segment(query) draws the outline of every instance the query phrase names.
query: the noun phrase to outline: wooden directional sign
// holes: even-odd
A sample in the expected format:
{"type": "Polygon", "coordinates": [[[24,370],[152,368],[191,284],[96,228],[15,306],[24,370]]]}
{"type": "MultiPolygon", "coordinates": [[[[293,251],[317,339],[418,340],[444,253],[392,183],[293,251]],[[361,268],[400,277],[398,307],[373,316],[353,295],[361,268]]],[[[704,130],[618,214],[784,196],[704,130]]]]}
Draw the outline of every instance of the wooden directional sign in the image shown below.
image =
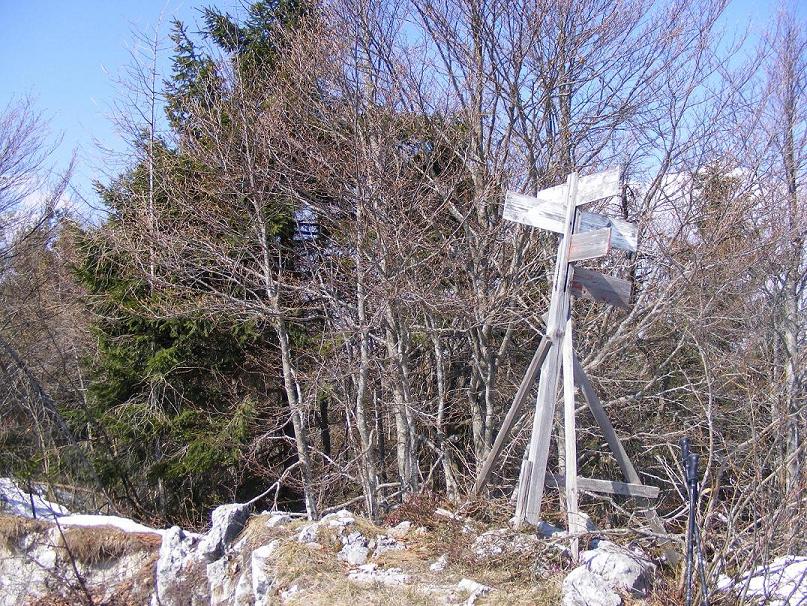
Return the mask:
{"type": "MultiPolygon", "coordinates": [[[[611,197],[621,195],[620,174],[619,168],[577,178],[577,190],[574,202],[576,206],[611,197]]],[[[508,193],[508,197],[512,195],[530,200],[538,199],[560,209],[558,220],[563,220],[566,198],[566,183],[557,186],[541,190],[535,198],[508,193]]],[[[513,202],[518,205],[518,199],[513,202]]],[[[518,220],[505,216],[511,220],[518,220]]]]}
{"type": "Polygon", "coordinates": [[[571,283],[572,294],[579,297],[584,297],[609,304],[618,307],[629,308],[631,292],[631,283],[624,280],[580,267],[575,267],[571,283]]]}
{"type": "MultiPolygon", "coordinates": [[[[619,168],[610,170],[578,178],[577,191],[574,202],[576,207],[594,201],[621,195],[620,174],[619,168]]],[[[552,200],[565,205],[565,184],[556,186],[542,190],[538,193],[538,197],[543,200],[552,200]]]]}
{"type": "Polygon", "coordinates": [[[611,243],[612,247],[629,252],[636,252],[638,244],[638,230],[635,223],[630,222],[619,219],[610,218],[600,214],[585,212],[580,212],[581,218],[580,231],[588,231],[610,227],[612,230],[611,243]]]}
{"type": "Polygon", "coordinates": [[[608,254],[611,247],[611,236],[612,232],[611,228],[604,228],[604,229],[572,234],[570,241],[570,248],[568,256],[568,262],[599,258],[608,254]]]}
{"type": "MultiPolygon", "coordinates": [[[[613,248],[634,252],[637,248],[637,228],[633,223],[581,210],[579,205],[620,194],[619,171],[609,171],[584,177],[571,173],[564,185],[543,190],[534,197],[508,192],[505,199],[503,218],[561,234],[562,240],[557,252],[554,281],[549,310],[545,317],[547,328],[494,444],[481,468],[473,490],[477,494],[487,481],[532,384],[539,377],[539,382],[531,438],[522,463],[516,502],[516,525],[526,522],[538,524],[545,482],[564,488],[572,559],[577,559],[580,534],[585,531],[578,509],[578,491],[592,491],[644,498],[656,498],[659,489],[642,484],[573,350],[573,332],[570,293],[621,307],[629,307],[632,285],[624,280],[575,266],[577,261],[602,257],[613,248]],[[626,481],[622,482],[584,478],[577,474],[575,383],[580,386],[591,410],[620,466],[626,481]],[[551,435],[555,417],[556,396],[561,370],[563,375],[564,433],[564,453],[565,469],[563,475],[547,474],[551,435]]],[[[647,514],[652,528],[661,534],[665,531],[654,511],[648,510],[647,514]]],[[[672,563],[678,560],[670,547],[665,554],[672,563]]]]}
{"type": "MultiPolygon", "coordinates": [[[[512,192],[506,193],[503,215],[504,219],[563,234],[565,230],[566,202],[564,195],[566,186],[562,185],[541,191],[534,197],[512,192]]],[[[629,252],[635,252],[637,248],[637,229],[635,224],[623,220],[611,218],[597,213],[579,211],[580,222],[578,232],[585,232],[612,227],[611,246],[629,252]]],[[[578,205],[619,194],[618,171],[605,172],[578,179],[578,184],[589,183],[583,190],[578,186],[578,193],[575,197],[575,204],[578,205]]]]}

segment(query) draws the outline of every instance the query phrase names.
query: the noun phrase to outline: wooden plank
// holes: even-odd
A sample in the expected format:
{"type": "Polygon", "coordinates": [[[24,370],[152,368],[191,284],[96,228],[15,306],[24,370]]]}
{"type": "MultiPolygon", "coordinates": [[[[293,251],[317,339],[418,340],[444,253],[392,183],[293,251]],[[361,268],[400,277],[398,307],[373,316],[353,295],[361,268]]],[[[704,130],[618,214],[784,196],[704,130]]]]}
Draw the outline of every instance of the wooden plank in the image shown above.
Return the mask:
{"type": "MultiPolygon", "coordinates": [[[[554,196],[546,198],[528,196],[507,191],[504,206],[503,217],[508,220],[562,234],[565,230],[565,216],[566,212],[565,203],[554,196]]],[[[611,243],[612,247],[629,252],[636,252],[638,242],[638,229],[634,223],[612,218],[596,213],[581,211],[579,232],[585,232],[612,227],[611,243]]]]}
{"type": "Polygon", "coordinates": [[[581,218],[580,231],[583,232],[610,227],[612,230],[611,243],[612,247],[629,252],[636,252],[638,244],[638,229],[635,223],[608,217],[597,213],[585,212],[581,212],[581,218]]]}
{"type": "Polygon", "coordinates": [[[598,200],[621,195],[620,169],[617,168],[581,177],[578,182],[578,188],[575,203],[577,206],[598,200]]]}
{"type": "MultiPolygon", "coordinates": [[[[547,198],[532,197],[508,191],[505,197],[505,203],[503,213],[503,217],[508,220],[558,233],[563,233],[566,210],[564,204],[564,198],[558,199],[554,196],[547,198]]],[[[565,184],[559,187],[565,188],[565,184]]]]}
{"type": "Polygon", "coordinates": [[[521,415],[523,406],[544,362],[552,344],[550,340],[544,335],[530,363],[506,416],[503,421],[493,445],[485,460],[481,469],[477,476],[473,489],[473,495],[479,495],[487,482],[492,468],[497,462],[514,423],[521,415]]]}
{"type": "MultiPolygon", "coordinates": [[[[520,478],[518,497],[516,502],[515,525],[519,528],[525,521],[537,525],[539,520],[555,408],[560,368],[560,348],[562,335],[569,312],[569,265],[567,261],[570,240],[569,235],[573,233],[576,217],[576,207],[572,204],[565,204],[566,215],[563,230],[564,237],[558,249],[556,259],[554,280],[547,327],[547,335],[552,341],[553,346],[548,354],[541,372],[531,437],[527,458],[523,463],[520,478]]],[[[576,191],[577,175],[572,172],[567,180],[569,199],[573,199],[576,191]]]]}
{"type": "Polygon", "coordinates": [[[578,488],[575,415],[575,387],[573,366],[572,327],[571,313],[566,322],[566,328],[563,338],[562,351],[563,373],[564,421],[565,475],[565,490],[567,514],[567,529],[572,536],[570,547],[572,561],[577,562],[579,554],[579,539],[576,535],[585,529],[585,522],[580,518],[578,506],[578,488]]]}
{"type": "MultiPolygon", "coordinates": [[[[512,192],[507,192],[505,199],[505,218],[519,222],[518,219],[508,218],[508,204],[510,213],[524,213],[538,204],[552,213],[556,221],[563,223],[565,215],[566,191],[567,183],[541,190],[534,196],[519,194],[512,192]]],[[[590,175],[578,177],[577,184],[577,192],[574,198],[574,202],[576,206],[611,197],[621,195],[620,169],[616,168],[590,175]]]]}
{"type": "Polygon", "coordinates": [[[569,263],[577,261],[598,258],[607,255],[611,247],[611,236],[612,230],[609,228],[580,233],[576,233],[571,236],[570,250],[568,260],[569,263]]]}
{"type": "Polygon", "coordinates": [[[631,290],[630,282],[594,271],[579,267],[575,267],[571,283],[572,294],[578,297],[584,297],[618,307],[629,308],[630,304],[631,290]]]}
{"type": "MultiPolygon", "coordinates": [[[[576,486],[579,491],[583,491],[603,493],[632,497],[652,499],[656,499],[661,490],[657,487],[639,484],[588,478],[578,476],[576,479],[576,486]]],[[[564,475],[555,474],[547,477],[546,485],[550,486],[557,485],[558,488],[568,488],[568,480],[564,475]]]]}

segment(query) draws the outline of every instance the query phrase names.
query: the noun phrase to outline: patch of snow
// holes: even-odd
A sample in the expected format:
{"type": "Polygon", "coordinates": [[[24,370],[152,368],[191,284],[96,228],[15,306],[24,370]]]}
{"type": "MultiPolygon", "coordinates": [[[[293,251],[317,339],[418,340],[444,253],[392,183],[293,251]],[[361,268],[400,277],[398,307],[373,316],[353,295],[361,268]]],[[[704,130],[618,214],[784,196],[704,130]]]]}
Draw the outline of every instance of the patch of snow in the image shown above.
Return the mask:
{"type": "Polygon", "coordinates": [[[0,508],[7,509],[11,514],[32,518],[53,518],[70,514],[69,510],[59,504],[51,502],[36,494],[32,495],[21,489],[12,478],[0,478],[0,508]]]}
{"type": "Polygon", "coordinates": [[[766,604],[773,606],[791,606],[807,603],[807,556],[783,556],[776,559],[769,564],[758,567],[737,579],[733,579],[724,575],[720,575],[717,585],[718,591],[731,591],[739,595],[744,592],[746,597],[762,598],[766,604]]]}
{"type": "Polygon", "coordinates": [[[137,523],[130,519],[116,516],[104,515],[74,514],[59,517],[59,524],[62,526],[72,526],[91,527],[110,526],[129,533],[149,533],[163,536],[169,531],[156,529],[137,523]]]}

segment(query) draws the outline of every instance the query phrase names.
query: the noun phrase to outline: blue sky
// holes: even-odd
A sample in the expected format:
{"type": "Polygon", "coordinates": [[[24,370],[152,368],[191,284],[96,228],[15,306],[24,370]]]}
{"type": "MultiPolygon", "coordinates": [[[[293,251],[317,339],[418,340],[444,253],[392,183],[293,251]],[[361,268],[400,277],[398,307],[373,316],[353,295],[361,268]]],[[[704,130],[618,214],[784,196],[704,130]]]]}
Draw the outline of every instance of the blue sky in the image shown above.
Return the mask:
{"type": "MultiPolygon", "coordinates": [[[[108,164],[108,158],[94,146],[96,140],[113,149],[123,149],[123,144],[108,116],[118,93],[114,81],[130,61],[130,50],[134,42],[134,32],[152,30],[162,22],[161,32],[168,33],[170,17],[176,16],[190,24],[199,17],[198,8],[209,3],[187,0],[0,0],[0,108],[4,108],[12,98],[31,94],[37,106],[49,120],[53,137],[61,136],[62,141],[54,157],[54,163],[59,168],[67,166],[75,149],[77,157],[73,183],[81,194],[92,197],[91,182],[101,174],[99,169],[108,164]]],[[[240,7],[237,0],[215,1],[216,5],[235,13],[240,7]]],[[[169,53],[164,53],[163,70],[170,70],[169,53]]]]}
{"type": "MultiPolygon", "coordinates": [[[[0,109],[16,96],[31,94],[39,108],[49,119],[53,135],[63,137],[54,159],[57,168],[66,166],[74,150],[78,156],[73,184],[80,194],[93,198],[90,182],[102,175],[101,169],[109,164],[109,158],[95,148],[95,140],[113,149],[122,149],[123,145],[108,117],[117,93],[113,80],[130,61],[129,51],[133,43],[133,32],[153,30],[162,21],[162,32],[167,33],[169,19],[174,16],[192,24],[198,17],[198,7],[211,4],[237,14],[240,4],[237,0],[62,0],[0,0],[0,64],[2,71],[0,82],[0,109]]],[[[753,31],[761,30],[780,4],[774,0],[734,0],[726,14],[726,26],[730,29],[750,23],[753,31]]],[[[169,53],[164,53],[163,69],[167,71],[169,53]]]]}

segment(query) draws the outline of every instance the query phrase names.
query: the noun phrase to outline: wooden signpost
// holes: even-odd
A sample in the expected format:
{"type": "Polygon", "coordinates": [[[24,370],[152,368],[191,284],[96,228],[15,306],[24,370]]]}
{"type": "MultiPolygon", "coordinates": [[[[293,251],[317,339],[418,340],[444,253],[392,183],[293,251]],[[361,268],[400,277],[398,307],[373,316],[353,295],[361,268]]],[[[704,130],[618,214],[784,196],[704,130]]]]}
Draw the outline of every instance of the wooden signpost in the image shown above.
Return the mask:
{"type": "MultiPolygon", "coordinates": [[[[579,209],[583,204],[622,194],[618,169],[587,176],[569,175],[566,184],[543,190],[533,197],[507,192],[503,216],[509,220],[555,232],[562,235],[557,254],[550,309],[546,317],[546,333],[538,347],[492,447],[480,470],[473,491],[478,495],[485,485],[536,379],[540,375],[531,439],[523,460],[519,478],[516,503],[516,524],[538,524],[545,483],[565,490],[568,526],[573,559],[578,558],[579,534],[585,530],[584,520],[578,510],[578,494],[581,490],[655,499],[659,489],[643,485],[627,455],[573,349],[573,329],[571,315],[571,295],[586,297],[612,305],[628,308],[630,300],[630,284],[618,278],[574,266],[574,262],[606,256],[612,248],[634,253],[637,247],[637,229],[635,224],[579,209]],[[626,480],[621,482],[582,478],[577,475],[575,416],[575,385],[580,388],[626,480]],[[565,471],[562,476],[546,474],[557,392],[562,369],[563,382],[565,471]]],[[[655,531],[664,533],[663,526],[653,510],[648,508],[649,522],[655,531]]]]}

